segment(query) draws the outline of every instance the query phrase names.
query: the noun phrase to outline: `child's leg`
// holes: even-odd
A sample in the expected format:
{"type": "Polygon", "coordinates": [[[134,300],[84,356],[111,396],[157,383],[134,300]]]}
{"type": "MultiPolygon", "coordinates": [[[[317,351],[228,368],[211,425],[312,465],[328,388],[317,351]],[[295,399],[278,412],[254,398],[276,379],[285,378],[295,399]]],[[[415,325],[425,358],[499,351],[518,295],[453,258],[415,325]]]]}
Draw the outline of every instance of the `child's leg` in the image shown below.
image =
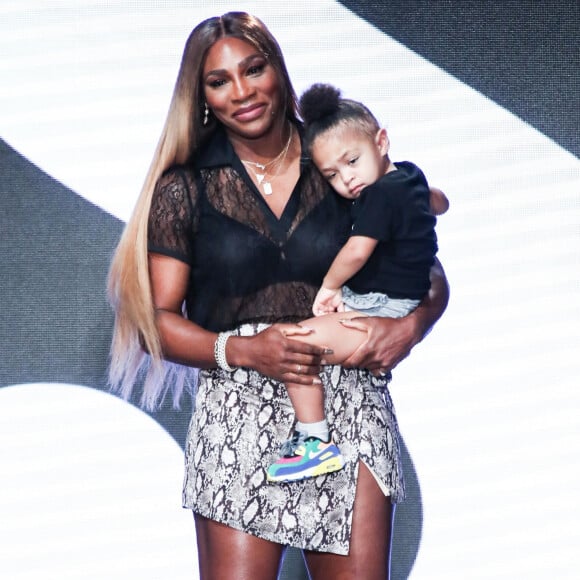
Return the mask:
{"type": "MultiPolygon", "coordinates": [[[[279,458],[267,468],[267,480],[274,482],[288,482],[340,470],[345,464],[339,449],[330,436],[328,424],[325,416],[323,387],[314,385],[309,386],[290,383],[286,383],[288,394],[295,411],[297,421],[294,435],[283,447],[279,458]]],[[[301,323],[315,331],[306,336],[287,334],[292,338],[332,349],[335,353],[325,356],[325,364],[339,363],[348,357],[366,338],[366,333],[344,327],[338,320],[363,316],[360,312],[341,312],[313,318],[301,323]]]]}
{"type": "Polygon", "coordinates": [[[314,331],[307,335],[296,335],[288,334],[293,340],[297,340],[331,349],[333,354],[324,356],[325,364],[341,364],[368,338],[365,332],[343,326],[339,321],[349,318],[359,318],[367,315],[356,311],[348,311],[346,312],[337,312],[311,318],[307,320],[300,322],[301,326],[308,327],[314,331]]]}
{"type": "Polygon", "coordinates": [[[296,419],[302,423],[313,423],[325,420],[324,401],[324,391],[322,385],[303,385],[291,383],[286,383],[286,386],[290,400],[294,408],[296,419]]]}
{"type": "MultiPolygon", "coordinates": [[[[327,347],[333,350],[333,354],[325,356],[325,363],[330,364],[342,362],[355,351],[366,338],[366,333],[345,327],[338,321],[346,318],[361,317],[360,312],[348,312],[334,313],[309,319],[300,324],[315,331],[308,335],[287,335],[294,339],[299,340],[319,346],[327,347]]],[[[324,402],[324,392],[321,386],[287,383],[286,387],[295,412],[297,422],[311,424],[320,422],[325,420],[324,402]]],[[[326,438],[318,425],[318,436],[322,439],[326,438]]],[[[315,434],[304,427],[303,431],[309,434],[315,434]]]]}
{"type": "Polygon", "coordinates": [[[278,458],[268,468],[266,473],[268,481],[275,482],[290,482],[340,470],[344,465],[344,460],[339,449],[331,438],[328,423],[325,416],[324,401],[324,388],[320,385],[303,385],[292,383],[285,383],[287,391],[295,412],[296,420],[295,429],[291,438],[283,444],[278,458]]]}

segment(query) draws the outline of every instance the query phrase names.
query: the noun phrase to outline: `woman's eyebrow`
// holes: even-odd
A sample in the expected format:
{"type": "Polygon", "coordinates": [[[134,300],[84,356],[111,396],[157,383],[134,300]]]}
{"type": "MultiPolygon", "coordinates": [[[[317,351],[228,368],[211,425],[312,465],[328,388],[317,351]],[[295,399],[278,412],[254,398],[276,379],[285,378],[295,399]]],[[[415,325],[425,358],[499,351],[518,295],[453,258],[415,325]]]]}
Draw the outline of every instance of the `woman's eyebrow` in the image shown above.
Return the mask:
{"type": "MultiPolygon", "coordinates": [[[[257,57],[263,57],[263,53],[257,52],[241,60],[238,64],[238,68],[242,68],[248,65],[251,61],[257,57]]],[[[211,75],[217,75],[215,76],[223,75],[228,73],[228,69],[215,69],[207,72],[204,76],[207,77],[211,75]]]]}

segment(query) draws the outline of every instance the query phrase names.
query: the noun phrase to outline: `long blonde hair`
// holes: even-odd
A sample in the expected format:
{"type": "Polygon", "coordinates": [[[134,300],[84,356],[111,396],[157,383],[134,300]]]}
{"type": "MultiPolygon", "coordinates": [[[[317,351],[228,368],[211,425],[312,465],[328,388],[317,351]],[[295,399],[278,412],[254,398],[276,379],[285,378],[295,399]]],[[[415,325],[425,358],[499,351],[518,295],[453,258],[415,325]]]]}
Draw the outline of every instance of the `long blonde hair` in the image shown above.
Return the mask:
{"type": "Polygon", "coordinates": [[[297,101],[280,48],[274,37],[258,18],[242,12],[230,12],[221,16],[207,19],[194,28],[186,43],[165,124],[133,213],[125,228],[111,263],[108,280],[108,297],[115,311],[115,321],[110,355],[109,380],[111,387],[128,399],[138,378],[144,378],[143,392],[139,403],[150,411],[158,407],[169,389],[173,394],[173,405],[177,407],[189,374],[187,368],[164,361],[160,339],[155,319],[148,268],[147,241],[147,224],[153,194],[157,180],[171,166],[188,162],[216,129],[218,123],[212,115],[205,126],[203,120],[205,102],[202,75],[206,53],[216,41],[224,37],[235,37],[250,43],[266,56],[276,71],[281,89],[282,103],[281,114],[293,122],[297,122],[297,101]]]}

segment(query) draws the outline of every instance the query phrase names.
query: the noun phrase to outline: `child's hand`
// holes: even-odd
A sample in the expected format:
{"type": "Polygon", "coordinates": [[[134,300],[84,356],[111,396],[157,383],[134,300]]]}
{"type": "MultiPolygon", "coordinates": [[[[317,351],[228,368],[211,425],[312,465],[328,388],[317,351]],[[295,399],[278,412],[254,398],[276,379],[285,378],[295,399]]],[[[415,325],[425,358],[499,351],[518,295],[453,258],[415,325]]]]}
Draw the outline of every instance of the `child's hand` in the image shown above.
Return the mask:
{"type": "Polygon", "coordinates": [[[449,201],[446,195],[439,189],[434,187],[430,187],[430,205],[431,213],[436,216],[444,214],[449,208],[449,201]]]}
{"type": "Polygon", "coordinates": [[[321,287],[318,292],[314,302],[312,310],[315,316],[319,316],[333,312],[339,311],[343,311],[344,309],[342,301],[342,292],[340,288],[336,289],[321,287]]]}

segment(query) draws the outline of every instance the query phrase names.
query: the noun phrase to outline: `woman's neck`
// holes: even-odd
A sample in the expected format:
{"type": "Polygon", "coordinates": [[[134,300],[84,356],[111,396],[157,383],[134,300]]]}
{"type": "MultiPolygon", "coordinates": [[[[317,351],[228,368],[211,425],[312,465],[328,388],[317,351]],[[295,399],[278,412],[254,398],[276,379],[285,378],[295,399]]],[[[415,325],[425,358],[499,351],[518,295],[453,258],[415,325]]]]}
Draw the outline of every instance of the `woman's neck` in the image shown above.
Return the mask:
{"type": "Polygon", "coordinates": [[[284,150],[292,136],[293,128],[290,122],[285,120],[279,124],[275,125],[264,135],[253,139],[243,137],[238,134],[228,132],[228,136],[236,153],[240,159],[265,165],[277,157],[284,150]]]}

